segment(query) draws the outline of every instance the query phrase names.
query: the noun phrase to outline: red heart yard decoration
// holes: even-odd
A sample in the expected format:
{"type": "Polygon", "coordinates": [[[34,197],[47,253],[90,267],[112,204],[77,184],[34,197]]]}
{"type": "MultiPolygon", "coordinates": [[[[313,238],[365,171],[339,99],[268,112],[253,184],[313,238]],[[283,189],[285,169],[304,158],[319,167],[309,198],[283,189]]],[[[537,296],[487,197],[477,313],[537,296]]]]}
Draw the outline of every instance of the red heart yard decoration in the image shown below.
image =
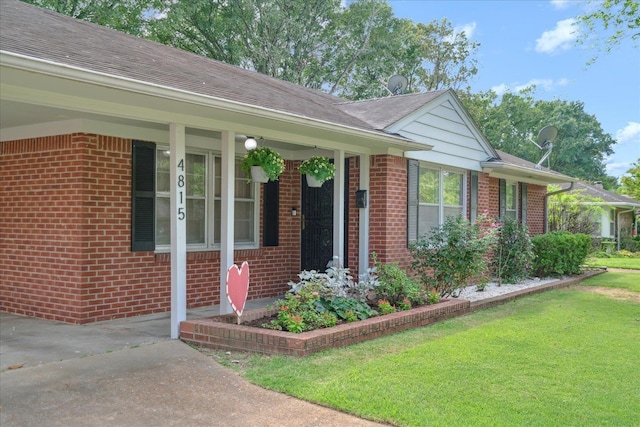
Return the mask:
{"type": "Polygon", "coordinates": [[[248,294],[249,278],[249,267],[248,262],[244,261],[239,269],[235,263],[227,271],[226,291],[227,297],[234,311],[239,318],[242,315],[248,294]]]}

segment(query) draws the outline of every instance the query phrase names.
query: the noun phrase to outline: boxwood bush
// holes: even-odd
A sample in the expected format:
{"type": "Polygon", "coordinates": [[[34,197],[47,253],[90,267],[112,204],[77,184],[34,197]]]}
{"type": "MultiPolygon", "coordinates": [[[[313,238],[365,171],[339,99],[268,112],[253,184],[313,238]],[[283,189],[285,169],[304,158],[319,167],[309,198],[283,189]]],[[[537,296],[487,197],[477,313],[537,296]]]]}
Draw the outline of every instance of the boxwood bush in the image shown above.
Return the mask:
{"type": "Polygon", "coordinates": [[[584,234],[575,234],[568,232],[552,232],[545,234],[536,236],[532,238],[534,249],[535,258],[534,263],[534,272],[537,276],[541,277],[573,275],[581,273],[581,266],[585,261],[591,247],[591,236],[584,234]]]}

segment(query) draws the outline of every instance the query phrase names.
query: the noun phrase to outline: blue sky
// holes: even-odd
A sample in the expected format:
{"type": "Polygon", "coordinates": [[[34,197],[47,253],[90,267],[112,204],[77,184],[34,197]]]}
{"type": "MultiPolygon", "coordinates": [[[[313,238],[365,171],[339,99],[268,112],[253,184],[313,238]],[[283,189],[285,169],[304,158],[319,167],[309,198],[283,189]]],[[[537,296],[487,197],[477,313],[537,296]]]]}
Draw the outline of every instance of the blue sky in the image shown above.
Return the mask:
{"type": "Polygon", "coordinates": [[[583,102],[585,111],[597,118],[605,132],[618,141],[614,147],[615,153],[607,159],[607,173],[617,177],[625,173],[640,156],[640,49],[628,39],[608,54],[603,51],[593,65],[585,65],[594,54],[587,44],[579,46],[575,43],[574,27],[571,20],[586,11],[590,4],[586,1],[548,0],[513,0],[509,1],[487,0],[388,0],[397,17],[425,23],[446,17],[458,31],[465,31],[468,37],[481,44],[478,51],[479,73],[470,84],[473,92],[492,89],[500,94],[508,90],[515,92],[526,85],[537,84],[535,98],[550,100],[557,99],[583,102]]]}

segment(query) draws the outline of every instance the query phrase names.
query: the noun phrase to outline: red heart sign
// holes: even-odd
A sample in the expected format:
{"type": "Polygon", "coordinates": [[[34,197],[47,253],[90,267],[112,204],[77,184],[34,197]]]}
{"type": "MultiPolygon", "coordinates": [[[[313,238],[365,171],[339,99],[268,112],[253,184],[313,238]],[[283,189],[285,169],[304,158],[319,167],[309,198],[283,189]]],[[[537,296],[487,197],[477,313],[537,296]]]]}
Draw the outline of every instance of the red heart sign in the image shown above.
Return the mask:
{"type": "Polygon", "coordinates": [[[242,315],[248,294],[249,278],[249,264],[245,261],[239,269],[235,263],[227,271],[226,291],[227,297],[234,311],[239,318],[242,315]]]}

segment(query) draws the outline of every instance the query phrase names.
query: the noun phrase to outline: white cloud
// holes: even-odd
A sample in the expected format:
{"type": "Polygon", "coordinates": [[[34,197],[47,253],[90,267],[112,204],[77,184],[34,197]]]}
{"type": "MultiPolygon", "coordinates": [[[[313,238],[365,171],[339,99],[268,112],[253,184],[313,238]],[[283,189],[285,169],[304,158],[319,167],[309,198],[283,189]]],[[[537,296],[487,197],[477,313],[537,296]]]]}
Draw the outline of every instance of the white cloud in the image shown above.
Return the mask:
{"type": "Polygon", "coordinates": [[[536,52],[553,54],[560,50],[567,50],[572,47],[577,37],[576,19],[570,18],[557,22],[555,29],[543,32],[540,38],[536,39],[536,46],[535,48],[536,52]]]}
{"type": "Polygon", "coordinates": [[[502,83],[500,85],[492,87],[491,90],[497,94],[499,97],[510,90],[510,87],[506,84],[502,83]]]}
{"type": "Polygon", "coordinates": [[[551,0],[550,2],[553,8],[560,10],[566,9],[570,7],[572,3],[568,0],[551,0]]]}
{"type": "Polygon", "coordinates": [[[605,168],[607,175],[618,177],[622,176],[626,172],[630,169],[632,162],[624,162],[620,163],[606,163],[605,168]]]}
{"type": "Polygon", "coordinates": [[[463,31],[466,35],[467,39],[471,39],[475,31],[477,26],[476,22],[470,22],[472,23],[468,23],[461,26],[457,26],[453,29],[456,34],[459,33],[463,33],[463,31]]]}
{"type": "Polygon", "coordinates": [[[640,144],[640,123],[636,122],[629,122],[624,128],[617,130],[616,134],[616,138],[618,143],[622,143],[635,142],[636,144],[640,144]]]}

